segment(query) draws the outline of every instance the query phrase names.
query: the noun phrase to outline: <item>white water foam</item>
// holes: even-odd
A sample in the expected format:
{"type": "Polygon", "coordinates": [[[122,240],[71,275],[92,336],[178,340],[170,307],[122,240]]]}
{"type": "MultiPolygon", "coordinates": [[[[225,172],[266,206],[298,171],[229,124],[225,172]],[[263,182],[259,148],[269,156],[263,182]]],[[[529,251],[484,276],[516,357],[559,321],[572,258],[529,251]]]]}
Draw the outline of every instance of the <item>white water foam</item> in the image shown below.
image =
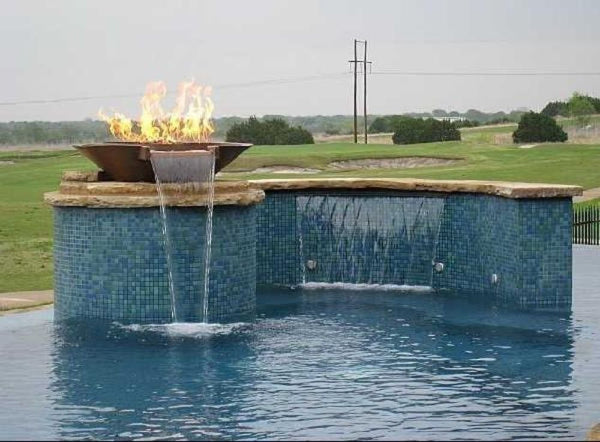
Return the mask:
{"type": "Polygon", "coordinates": [[[381,284],[353,283],[334,282],[336,283],[312,282],[300,284],[297,286],[302,289],[311,290],[337,290],[360,291],[367,291],[371,290],[376,291],[393,291],[416,292],[420,292],[425,293],[434,291],[431,286],[417,285],[413,285],[381,284]]]}
{"type": "Polygon", "coordinates": [[[200,338],[218,335],[228,335],[248,325],[247,323],[231,323],[229,324],[209,323],[175,322],[164,324],[131,324],[127,325],[116,323],[114,324],[120,328],[129,331],[142,333],[147,332],[156,333],[172,337],[179,337],[200,338]]]}

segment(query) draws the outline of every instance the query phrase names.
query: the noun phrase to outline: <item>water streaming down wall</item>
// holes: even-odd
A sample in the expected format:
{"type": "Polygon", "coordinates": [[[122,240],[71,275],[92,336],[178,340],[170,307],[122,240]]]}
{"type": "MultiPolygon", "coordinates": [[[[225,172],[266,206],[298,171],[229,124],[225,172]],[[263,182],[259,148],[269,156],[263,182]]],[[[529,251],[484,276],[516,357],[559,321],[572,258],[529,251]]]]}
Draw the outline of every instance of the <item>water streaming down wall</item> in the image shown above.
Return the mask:
{"type": "Polygon", "coordinates": [[[305,195],[296,197],[297,226],[303,282],[371,284],[380,285],[394,284],[399,285],[432,286],[432,264],[437,246],[441,219],[445,199],[441,197],[388,197],[384,196],[370,197],[346,195],[305,195]]]}
{"type": "MultiPolygon", "coordinates": [[[[185,170],[192,159],[176,163],[165,157],[153,158],[159,178],[163,212],[152,197],[152,184],[90,182],[89,176],[64,177],[60,191],[45,194],[46,201],[54,206],[55,314],[57,318],[99,318],[123,322],[164,323],[172,320],[223,322],[245,320],[255,310],[256,284],[298,285],[351,284],[358,289],[368,284],[425,286],[495,299],[522,307],[557,308],[571,305],[571,197],[513,197],[466,192],[402,191],[372,187],[371,181],[362,188],[338,188],[340,181],[331,182],[332,188],[294,183],[265,182],[267,196],[252,183],[216,183],[214,231],[206,227],[209,210],[198,201],[209,187],[199,181],[175,187],[169,183],[190,179],[185,170]],[[432,259],[444,264],[442,272],[432,272],[432,259]],[[208,235],[215,236],[207,258],[208,235]],[[186,193],[187,185],[201,190],[186,193]],[[184,190],[176,198],[173,189],[184,190]],[[205,278],[209,261],[210,276],[205,278]],[[170,285],[168,268],[172,268],[170,285]]],[[[191,171],[207,170],[196,164],[191,171]]]]}
{"type": "Polygon", "coordinates": [[[160,202],[160,211],[167,264],[171,304],[172,322],[178,322],[201,318],[205,323],[209,321],[209,295],[212,234],[212,223],[214,198],[215,158],[214,152],[206,151],[187,151],[183,152],[165,151],[152,151],[150,158],[155,175],[160,202]],[[163,185],[172,183],[185,184],[181,191],[193,190],[197,192],[205,192],[207,201],[206,209],[206,221],[204,226],[198,226],[200,231],[204,227],[204,236],[200,246],[195,238],[190,237],[189,232],[182,231],[176,223],[169,223],[169,214],[173,211],[182,211],[182,209],[168,207],[168,201],[163,185]],[[185,281],[190,281],[189,274],[194,272],[198,275],[194,280],[199,282],[192,287],[185,281]],[[198,266],[199,258],[202,264],[198,266]]]}

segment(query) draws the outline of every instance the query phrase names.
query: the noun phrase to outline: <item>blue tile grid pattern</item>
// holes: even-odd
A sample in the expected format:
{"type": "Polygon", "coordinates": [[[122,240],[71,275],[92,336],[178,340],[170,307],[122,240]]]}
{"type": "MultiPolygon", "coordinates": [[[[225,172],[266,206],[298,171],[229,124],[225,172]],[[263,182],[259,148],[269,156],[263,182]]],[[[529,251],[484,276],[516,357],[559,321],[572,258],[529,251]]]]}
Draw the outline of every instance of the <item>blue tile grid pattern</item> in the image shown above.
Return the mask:
{"type": "MultiPolygon", "coordinates": [[[[55,305],[56,317],[87,317],[129,322],[159,323],[172,322],[171,305],[164,238],[159,210],[154,208],[105,209],[78,207],[54,207],[55,305]]],[[[209,282],[209,322],[228,321],[252,314],[255,307],[256,265],[256,210],[254,206],[216,206],[214,212],[211,263],[209,282]]],[[[205,242],[206,212],[204,208],[167,208],[167,216],[172,248],[173,277],[175,289],[178,321],[203,321],[205,242]]]]}
{"type": "Polygon", "coordinates": [[[268,191],[266,199],[257,209],[257,283],[293,285],[305,282],[347,282],[387,284],[431,285],[435,289],[475,293],[479,296],[492,296],[511,304],[540,307],[568,306],[571,302],[572,268],[571,233],[571,198],[512,199],[489,195],[457,193],[447,194],[383,191],[337,191],[268,191]],[[443,262],[444,270],[439,273],[433,270],[433,262],[443,262]],[[317,262],[313,271],[305,268],[308,260],[317,262]],[[491,280],[494,274],[498,277],[497,282],[491,280]]]}

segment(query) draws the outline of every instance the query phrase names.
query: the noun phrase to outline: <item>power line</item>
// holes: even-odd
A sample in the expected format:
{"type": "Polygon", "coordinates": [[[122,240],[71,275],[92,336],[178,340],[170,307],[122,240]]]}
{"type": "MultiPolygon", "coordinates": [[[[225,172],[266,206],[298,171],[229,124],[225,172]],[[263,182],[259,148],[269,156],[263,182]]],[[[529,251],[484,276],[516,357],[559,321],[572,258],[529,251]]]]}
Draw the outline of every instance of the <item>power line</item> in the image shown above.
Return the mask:
{"type": "MultiPolygon", "coordinates": [[[[568,72],[527,72],[501,71],[495,72],[485,71],[459,72],[425,71],[382,70],[370,72],[371,75],[417,76],[430,77],[524,77],[556,77],[579,76],[589,77],[600,76],[600,72],[584,72],[580,71],[568,72]]],[[[214,85],[213,88],[220,90],[227,89],[264,86],[287,84],[321,80],[335,79],[345,77],[350,73],[347,72],[319,74],[299,77],[271,79],[247,82],[214,85]]],[[[65,97],[50,99],[20,100],[0,102],[0,106],[12,106],[42,104],[48,104],[68,102],[90,101],[104,99],[139,98],[139,93],[130,93],[128,94],[92,95],[87,96],[65,97]]],[[[172,91],[167,93],[167,95],[173,95],[176,93],[172,91]]],[[[357,64],[363,62],[358,60],[357,64]]]]}
{"type": "MultiPolygon", "coordinates": [[[[258,86],[286,84],[319,80],[339,78],[348,76],[348,72],[339,72],[337,73],[321,74],[298,77],[273,79],[254,81],[249,82],[224,84],[212,86],[212,88],[218,90],[258,86]]],[[[51,99],[28,100],[16,101],[10,101],[0,102],[0,106],[13,106],[35,104],[47,104],[67,102],[89,101],[101,99],[130,98],[137,98],[141,95],[139,93],[135,94],[119,94],[66,97],[51,99]]],[[[175,95],[177,92],[171,91],[166,95],[175,95]]]]}
{"type": "Polygon", "coordinates": [[[370,74],[377,75],[389,75],[412,76],[484,76],[482,77],[491,76],[600,76],[600,72],[513,72],[509,71],[501,72],[446,72],[424,71],[400,71],[390,70],[388,71],[374,71],[370,74]]]}
{"type": "Polygon", "coordinates": [[[267,85],[287,84],[292,83],[326,79],[346,77],[349,74],[346,72],[338,72],[336,73],[322,74],[299,77],[276,79],[265,80],[241,83],[218,85],[213,86],[213,88],[221,90],[221,89],[267,85]]]}

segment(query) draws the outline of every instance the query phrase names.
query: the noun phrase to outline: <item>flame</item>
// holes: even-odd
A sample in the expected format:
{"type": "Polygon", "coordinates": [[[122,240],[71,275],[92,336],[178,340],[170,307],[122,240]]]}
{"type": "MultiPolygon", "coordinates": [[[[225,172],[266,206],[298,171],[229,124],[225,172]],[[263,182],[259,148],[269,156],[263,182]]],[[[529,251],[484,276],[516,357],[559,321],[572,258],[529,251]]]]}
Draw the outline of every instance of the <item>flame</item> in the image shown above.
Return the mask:
{"type": "Polygon", "coordinates": [[[158,81],[147,84],[145,93],[140,102],[141,106],[141,114],[138,120],[134,121],[123,114],[116,112],[111,115],[106,115],[100,109],[99,114],[100,119],[108,124],[111,134],[119,140],[134,142],[160,142],[164,143],[183,142],[198,142],[207,141],[215,130],[211,119],[214,108],[214,104],[210,98],[211,88],[197,85],[193,80],[179,83],[175,106],[171,112],[165,112],[160,103],[167,93],[165,82],[158,81]]]}

